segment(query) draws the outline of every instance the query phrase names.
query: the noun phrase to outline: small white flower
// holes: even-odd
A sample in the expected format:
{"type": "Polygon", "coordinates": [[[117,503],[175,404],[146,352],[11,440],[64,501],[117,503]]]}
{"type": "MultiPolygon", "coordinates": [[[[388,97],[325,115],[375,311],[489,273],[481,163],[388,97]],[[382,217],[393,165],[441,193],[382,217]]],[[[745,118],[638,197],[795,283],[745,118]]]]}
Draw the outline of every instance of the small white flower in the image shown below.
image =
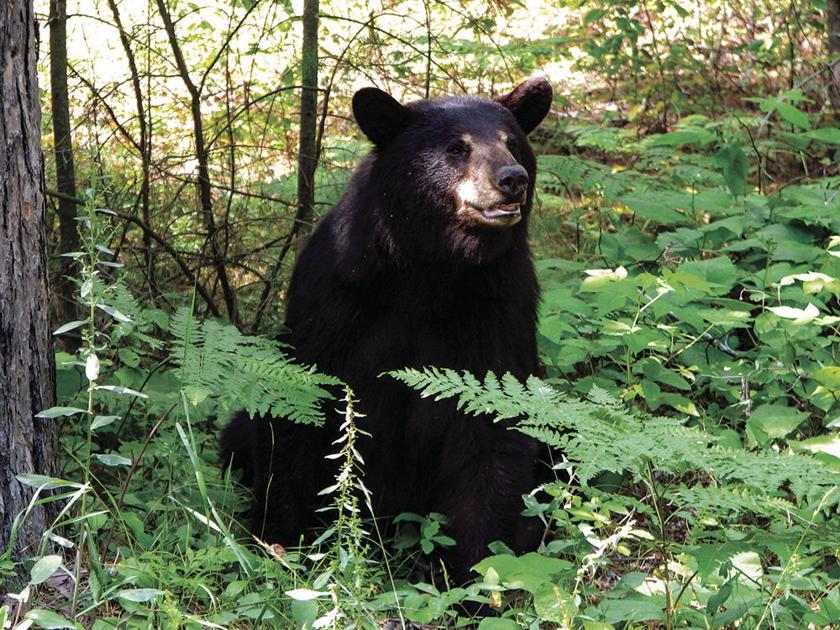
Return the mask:
{"type": "Polygon", "coordinates": [[[97,380],[100,368],[100,362],[98,358],[95,354],[89,354],[86,360],[85,367],[85,374],[89,381],[93,381],[97,380]]]}

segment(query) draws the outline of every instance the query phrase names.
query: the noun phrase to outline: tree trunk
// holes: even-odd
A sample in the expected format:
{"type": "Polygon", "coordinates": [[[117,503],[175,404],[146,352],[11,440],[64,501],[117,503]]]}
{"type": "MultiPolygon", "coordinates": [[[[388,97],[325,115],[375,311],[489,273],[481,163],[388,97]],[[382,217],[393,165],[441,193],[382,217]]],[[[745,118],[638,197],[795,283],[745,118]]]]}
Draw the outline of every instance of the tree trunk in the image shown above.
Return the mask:
{"type": "MultiPolygon", "coordinates": [[[[15,474],[33,472],[51,475],[55,474],[56,436],[52,420],[35,419],[34,414],[54,404],[54,361],[48,317],[47,259],[43,167],[40,139],[40,113],[36,66],[36,26],[32,0],[0,0],[0,161],[0,352],[0,553],[8,547],[11,525],[16,515],[27,507],[32,495],[31,489],[16,481],[15,474]]],[[[19,529],[13,548],[14,557],[21,558],[36,552],[42,535],[51,522],[51,510],[36,506],[19,529]]]]}
{"type": "Polygon", "coordinates": [[[827,43],[829,58],[833,64],[831,70],[829,90],[829,94],[832,105],[835,111],[840,113],[840,0],[827,0],[827,43]]]}
{"type": "Polygon", "coordinates": [[[319,0],[305,0],[302,19],[303,29],[303,37],[301,58],[302,86],[300,105],[300,124],[298,170],[298,207],[293,228],[298,234],[298,252],[305,242],[305,237],[313,227],[314,212],[315,174],[317,163],[317,109],[318,87],[318,46],[319,0]]]}
{"type": "MultiPolygon", "coordinates": [[[[76,197],[67,76],[66,15],[66,0],[51,0],[49,11],[50,82],[56,176],[56,189],[64,196],[58,197],[59,229],[59,248],[62,253],[79,250],[79,240],[76,221],[76,204],[71,200],[76,197]]],[[[78,320],[76,307],[73,297],[74,285],[68,278],[73,272],[73,260],[62,256],[60,277],[55,286],[60,302],[58,311],[64,321],[78,320]]],[[[79,347],[75,336],[65,335],[64,340],[68,351],[73,352],[79,347]]]]}

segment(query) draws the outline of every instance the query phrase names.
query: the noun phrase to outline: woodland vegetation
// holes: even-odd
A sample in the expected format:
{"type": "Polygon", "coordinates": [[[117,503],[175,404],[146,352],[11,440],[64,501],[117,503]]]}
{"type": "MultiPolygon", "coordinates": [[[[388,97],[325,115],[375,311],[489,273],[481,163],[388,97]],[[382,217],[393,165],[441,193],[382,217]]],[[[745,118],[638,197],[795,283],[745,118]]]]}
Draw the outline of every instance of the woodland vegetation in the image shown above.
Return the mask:
{"type": "Polygon", "coordinates": [[[0,628],[436,628],[440,627],[610,629],[671,628],[840,628],[840,1],[608,0],[319,2],[315,0],[35,0],[4,3],[0,45],[2,177],[35,181],[34,218],[4,191],[2,239],[27,238],[38,255],[12,261],[0,245],[1,446],[36,439],[28,461],[0,453],[0,628]],[[299,245],[339,195],[369,145],[351,120],[349,99],[357,88],[376,84],[404,101],[447,94],[497,95],[531,74],[545,73],[556,89],[552,112],[531,138],[540,166],[531,235],[542,291],[539,343],[547,376],[527,381],[429,368],[385,374],[428,396],[457,399],[470,412],[490,412],[565,453],[556,482],[523,499],[523,508],[546,527],[540,550],[518,557],[496,544],[467,586],[432,582],[435,550],[452,544],[439,514],[403,514],[395,538],[383,541],[359,491],[365,465],[354,456],[354,441],[367,439],[350,391],[330,403],[346,410],[346,440],[336,446],[343,473],[328,491],[333,500],[329,526],[312,547],[282,549],[249,537],[242,523],[248,494],[218,467],[218,432],[234,408],[273,413],[296,422],[319,422],[334,379],[292,362],[274,338],[283,323],[284,294],[299,245]],[[37,162],[7,161],[6,140],[22,133],[31,159],[37,155],[37,102],[33,20],[39,25],[38,77],[45,176],[39,182],[37,162]],[[32,339],[26,398],[14,397],[11,322],[32,339]],[[464,603],[488,601],[497,616],[471,620],[464,603]],[[33,114],[30,123],[7,114],[18,105],[33,114]],[[26,220],[37,229],[12,234],[26,220]]]}

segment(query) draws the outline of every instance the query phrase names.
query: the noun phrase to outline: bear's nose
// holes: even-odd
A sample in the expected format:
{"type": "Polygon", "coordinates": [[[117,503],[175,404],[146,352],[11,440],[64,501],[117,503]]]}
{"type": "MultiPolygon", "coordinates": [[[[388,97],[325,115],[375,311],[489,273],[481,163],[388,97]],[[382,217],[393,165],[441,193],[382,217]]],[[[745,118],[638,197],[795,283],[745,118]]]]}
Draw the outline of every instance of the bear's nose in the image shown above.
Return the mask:
{"type": "Polygon", "coordinates": [[[522,165],[517,164],[503,167],[497,171],[497,185],[500,191],[506,196],[507,200],[514,201],[521,201],[528,186],[529,177],[527,172],[522,165]]]}

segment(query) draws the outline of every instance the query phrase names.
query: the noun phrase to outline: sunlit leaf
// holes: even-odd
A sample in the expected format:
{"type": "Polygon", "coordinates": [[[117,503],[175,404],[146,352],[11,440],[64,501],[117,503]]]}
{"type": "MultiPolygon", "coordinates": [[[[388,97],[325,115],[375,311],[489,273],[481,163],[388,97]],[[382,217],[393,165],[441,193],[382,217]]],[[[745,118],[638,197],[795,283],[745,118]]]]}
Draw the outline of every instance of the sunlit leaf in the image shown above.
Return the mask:
{"type": "Polygon", "coordinates": [[[126,458],[116,454],[94,454],[95,458],[106,466],[130,466],[132,463],[131,459],[126,458]]]}
{"type": "Polygon", "coordinates": [[[301,588],[285,591],[285,594],[295,600],[302,601],[306,601],[316,599],[323,597],[329,596],[329,591],[319,591],[301,588]]]}
{"type": "Polygon", "coordinates": [[[767,310],[784,319],[793,319],[793,324],[800,325],[809,323],[818,317],[820,313],[818,308],[810,302],[805,309],[800,309],[793,307],[784,306],[774,307],[767,307],[767,310]]]}
{"type": "Polygon", "coordinates": [[[60,566],[62,562],[61,556],[57,555],[48,555],[41,558],[34,564],[30,570],[30,584],[37,585],[47,580],[60,566]]]}
{"type": "Polygon", "coordinates": [[[52,333],[54,336],[62,334],[69,331],[80,327],[86,324],[88,322],[84,320],[75,320],[67,323],[61,326],[52,333]]]}
{"type": "Polygon", "coordinates": [[[72,407],[56,406],[40,412],[34,416],[40,418],[49,419],[53,418],[87,413],[86,410],[76,407],[72,407]]]}
{"type": "Polygon", "coordinates": [[[116,593],[116,597],[122,599],[133,602],[141,603],[150,601],[157,597],[165,594],[165,592],[157,589],[149,588],[139,588],[135,589],[127,589],[121,590],[116,593]]]}

